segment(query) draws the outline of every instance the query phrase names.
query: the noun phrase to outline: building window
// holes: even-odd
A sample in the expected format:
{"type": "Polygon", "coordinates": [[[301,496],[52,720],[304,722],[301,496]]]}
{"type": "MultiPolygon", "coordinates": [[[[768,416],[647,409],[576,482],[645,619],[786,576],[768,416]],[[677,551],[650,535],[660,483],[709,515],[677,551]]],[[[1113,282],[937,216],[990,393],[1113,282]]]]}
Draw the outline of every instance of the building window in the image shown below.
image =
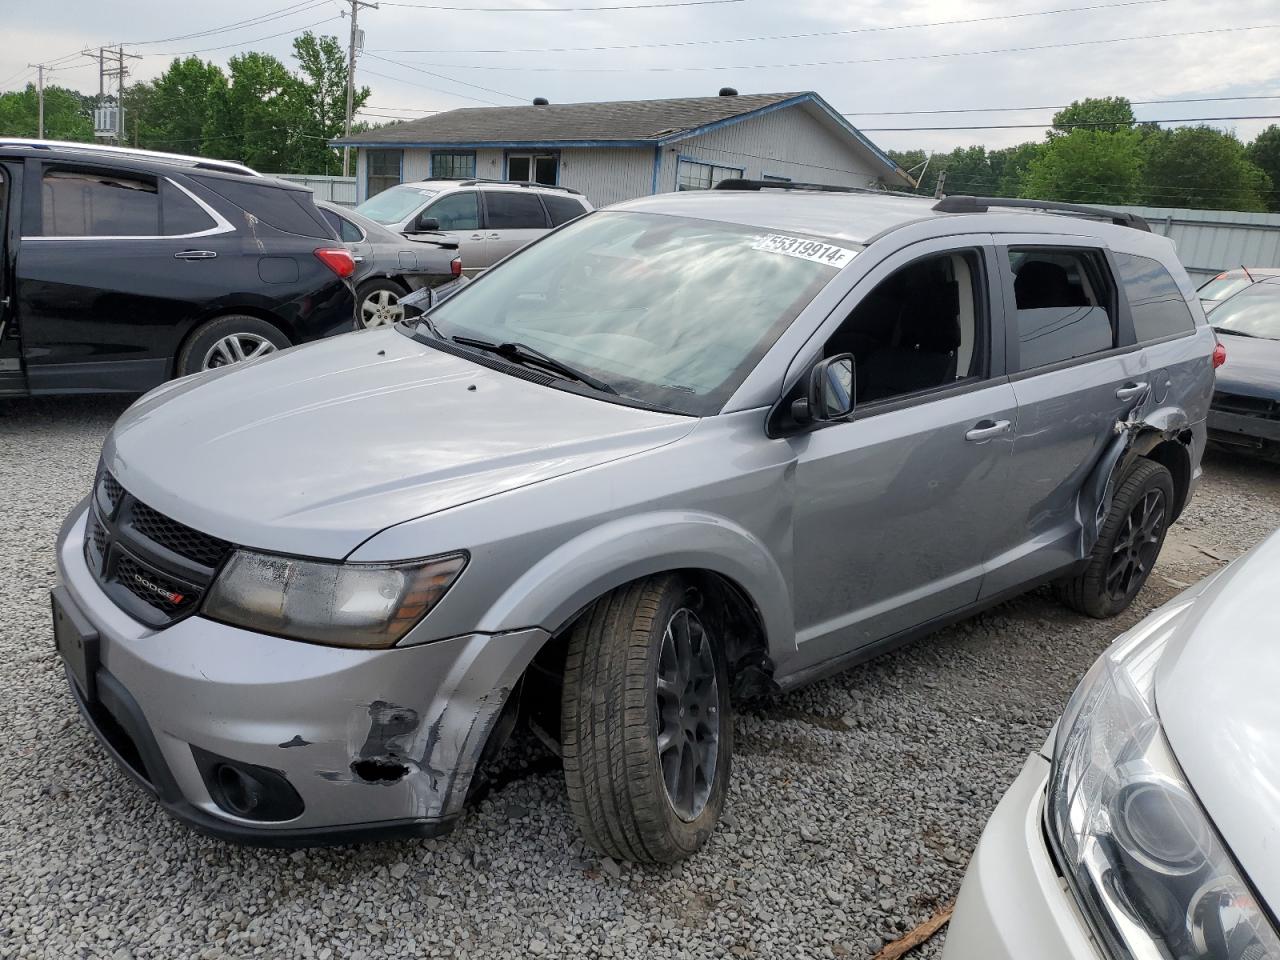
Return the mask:
{"type": "Polygon", "coordinates": [[[514,182],[533,182],[553,186],[558,184],[559,155],[555,154],[512,153],[507,155],[507,180],[514,182]]]}
{"type": "Polygon", "coordinates": [[[431,156],[431,178],[436,179],[471,179],[475,177],[476,165],[476,156],[474,152],[442,152],[432,151],[431,156]]]}
{"type": "Polygon", "coordinates": [[[743,168],[718,166],[679,157],[677,168],[677,191],[710,189],[723,180],[743,177],[743,168]]]}
{"type": "Polygon", "coordinates": [[[369,150],[367,154],[367,199],[401,182],[402,157],[403,152],[399,150],[369,150]]]}

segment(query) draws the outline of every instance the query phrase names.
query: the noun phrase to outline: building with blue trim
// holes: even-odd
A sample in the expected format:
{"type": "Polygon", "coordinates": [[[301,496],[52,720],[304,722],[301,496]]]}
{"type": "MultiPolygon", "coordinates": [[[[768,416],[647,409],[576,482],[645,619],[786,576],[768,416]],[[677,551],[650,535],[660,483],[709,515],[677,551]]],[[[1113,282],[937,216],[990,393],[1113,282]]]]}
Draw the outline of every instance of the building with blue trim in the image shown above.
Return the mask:
{"type": "Polygon", "coordinates": [[[814,92],[739,95],[727,89],[716,97],[548,105],[542,100],[526,106],[460,109],[377,128],[331,144],[357,148],[357,187],[360,201],[394,184],[440,177],[535,181],[579,189],[596,207],[652,193],[709,188],[722,179],[737,177],[856,186],[914,185],[904,170],[814,92]]]}

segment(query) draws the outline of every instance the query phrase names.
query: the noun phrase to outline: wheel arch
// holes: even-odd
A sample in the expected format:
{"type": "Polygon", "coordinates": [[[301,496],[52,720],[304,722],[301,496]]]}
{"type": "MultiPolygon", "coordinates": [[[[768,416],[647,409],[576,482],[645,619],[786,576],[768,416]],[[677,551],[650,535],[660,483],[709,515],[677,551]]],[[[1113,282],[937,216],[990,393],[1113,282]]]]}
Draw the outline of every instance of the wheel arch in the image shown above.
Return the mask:
{"type": "Polygon", "coordinates": [[[241,315],[255,318],[271,324],[287,338],[290,344],[297,344],[296,331],[282,318],[273,312],[257,306],[237,306],[220,306],[201,315],[191,321],[178,342],[169,361],[171,378],[178,375],[178,361],[187,345],[208,324],[225,317],[241,315]]]}
{"type": "Polygon", "coordinates": [[[1177,519],[1187,502],[1192,480],[1192,435],[1189,429],[1161,430],[1153,427],[1142,432],[1135,438],[1133,449],[1134,454],[1161,464],[1171,473],[1174,485],[1174,501],[1171,522],[1177,519]]]}

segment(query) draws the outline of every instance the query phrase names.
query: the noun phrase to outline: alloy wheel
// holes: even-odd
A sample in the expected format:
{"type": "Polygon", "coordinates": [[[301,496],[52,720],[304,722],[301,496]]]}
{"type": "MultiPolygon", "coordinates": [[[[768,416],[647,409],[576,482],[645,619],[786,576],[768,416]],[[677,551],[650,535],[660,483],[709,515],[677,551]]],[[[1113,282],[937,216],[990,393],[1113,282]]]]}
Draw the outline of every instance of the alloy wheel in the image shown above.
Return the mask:
{"type": "Polygon", "coordinates": [[[705,808],[713,788],[719,749],[721,719],[718,680],[711,637],[693,610],[682,607],[672,614],[663,633],[656,682],[657,704],[656,732],[657,748],[667,798],[676,814],[687,823],[697,819],[705,808]]]}
{"type": "Polygon", "coordinates": [[[383,289],[371,292],[361,303],[360,315],[362,324],[365,328],[383,326],[396,323],[404,319],[404,308],[400,303],[400,297],[391,291],[383,289]]]}
{"type": "Polygon", "coordinates": [[[1113,547],[1111,560],[1106,573],[1105,587],[1108,595],[1115,600],[1124,600],[1136,593],[1155,563],[1162,538],[1167,510],[1164,492],[1158,488],[1148,491],[1129,513],[1113,547]]]}
{"type": "Polygon", "coordinates": [[[259,357],[277,351],[276,345],[264,337],[254,333],[235,333],[219,339],[206,353],[201,364],[201,370],[208,370],[259,357]]]}

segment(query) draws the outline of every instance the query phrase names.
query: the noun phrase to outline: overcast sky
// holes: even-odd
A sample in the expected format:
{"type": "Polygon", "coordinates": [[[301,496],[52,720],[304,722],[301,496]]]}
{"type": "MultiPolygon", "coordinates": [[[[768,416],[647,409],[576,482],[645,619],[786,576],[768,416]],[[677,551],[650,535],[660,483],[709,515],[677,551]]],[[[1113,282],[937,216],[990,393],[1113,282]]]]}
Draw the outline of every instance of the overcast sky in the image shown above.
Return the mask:
{"type": "MultiPolygon", "coordinates": [[[[902,116],[902,111],[1062,105],[1078,98],[1119,94],[1138,100],[1280,94],[1280,29],[1233,29],[1280,23],[1277,0],[1243,0],[1213,4],[1197,0],[949,0],[874,0],[845,4],[815,0],[741,0],[662,9],[556,13],[464,12],[422,8],[419,4],[504,7],[600,6],[665,0],[403,0],[360,12],[366,39],[357,79],[372,88],[370,119],[494,103],[511,105],[544,95],[555,102],[710,95],[726,84],[744,93],[815,90],[883,147],[944,150],[974,143],[1003,146],[1043,136],[1043,128],[892,132],[878,128],[1047,123],[1052,110],[902,116]],[[1229,28],[1231,32],[1094,44],[1090,41],[1229,28]],[[600,51],[545,52],[545,48],[650,45],[600,51]],[[851,30],[834,36],[699,43],[851,30]],[[1056,44],[1078,44],[1047,49],[948,56],[1056,44]],[[912,25],[979,18],[987,22],[916,27],[912,25]],[[1099,9],[1031,16],[1009,16],[1091,6],[1099,9]]],[[[147,0],[49,0],[33,4],[8,0],[0,48],[0,89],[15,89],[35,76],[28,63],[59,60],[80,48],[124,41],[126,50],[147,55],[130,63],[132,80],[149,79],[163,71],[173,54],[191,52],[224,65],[231,55],[250,49],[273,53],[292,66],[290,38],[306,28],[347,38],[339,0],[300,0],[284,15],[216,34],[157,43],[285,10],[287,0],[224,0],[216,4],[147,0]]],[[[1277,99],[1137,105],[1139,119],[1161,119],[1280,114],[1277,99]]],[[[91,92],[97,90],[97,60],[68,59],[47,80],[91,92]]],[[[1216,122],[1247,140],[1275,120],[1216,122]]]]}

